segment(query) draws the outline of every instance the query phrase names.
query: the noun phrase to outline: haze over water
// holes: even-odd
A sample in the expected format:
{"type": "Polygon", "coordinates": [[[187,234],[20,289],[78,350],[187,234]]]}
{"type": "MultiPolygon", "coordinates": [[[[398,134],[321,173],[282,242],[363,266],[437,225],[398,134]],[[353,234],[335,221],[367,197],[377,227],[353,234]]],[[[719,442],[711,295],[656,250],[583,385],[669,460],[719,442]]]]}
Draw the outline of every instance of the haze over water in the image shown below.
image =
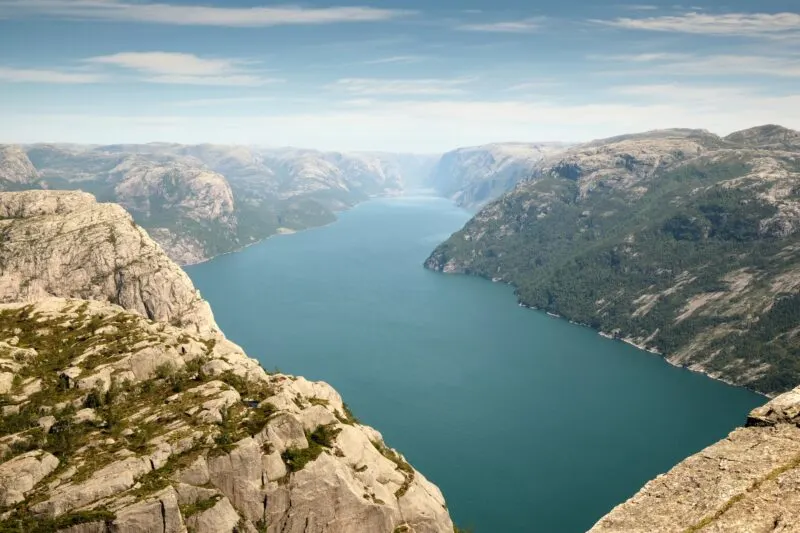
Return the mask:
{"type": "Polygon", "coordinates": [[[530,532],[582,532],[613,507],[634,494],[643,483],[742,424],[748,411],[764,402],[765,398],[665,364],[662,359],[563,320],[518,307],[510,287],[474,278],[433,273],[420,266],[434,247],[463,225],[471,215],[444,200],[424,196],[373,200],[345,213],[331,226],[278,237],[186,270],[209,302],[223,331],[266,367],[332,383],[363,422],[380,429],[389,445],[400,450],[414,466],[443,490],[454,521],[479,533],[530,532]]]}

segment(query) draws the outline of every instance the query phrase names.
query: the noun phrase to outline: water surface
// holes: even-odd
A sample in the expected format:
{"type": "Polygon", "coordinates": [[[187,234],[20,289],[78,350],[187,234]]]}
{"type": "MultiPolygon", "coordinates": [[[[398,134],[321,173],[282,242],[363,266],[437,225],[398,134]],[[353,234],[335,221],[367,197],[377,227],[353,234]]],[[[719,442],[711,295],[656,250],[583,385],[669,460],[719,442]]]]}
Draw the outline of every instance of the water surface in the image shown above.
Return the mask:
{"type": "Polygon", "coordinates": [[[344,214],[333,225],[277,238],[187,269],[210,304],[224,332],[266,367],[325,381],[335,386],[361,420],[381,430],[388,444],[401,450],[410,462],[443,490],[455,522],[478,533],[581,532],[638,490],[643,483],[739,426],[750,409],[764,402],[762,397],[665,364],[659,357],[597,335],[594,331],[517,306],[511,288],[476,278],[435,274],[420,266],[432,249],[466,222],[470,214],[441,199],[416,197],[372,200],[344,214]]]}

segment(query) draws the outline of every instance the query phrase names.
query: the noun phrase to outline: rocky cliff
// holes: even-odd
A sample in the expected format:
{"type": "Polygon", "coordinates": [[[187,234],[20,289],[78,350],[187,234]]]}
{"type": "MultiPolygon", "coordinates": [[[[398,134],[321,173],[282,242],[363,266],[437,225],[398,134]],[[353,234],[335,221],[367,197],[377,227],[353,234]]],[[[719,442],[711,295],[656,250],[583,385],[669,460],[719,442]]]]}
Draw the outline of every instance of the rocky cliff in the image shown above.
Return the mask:
{"type": "Polygon", "coordinates": [[[209,310],[188,279],[118,205],[99,204],[85,193],[32,191],[0,194],[0,228],[2,299],[0,306],[0,508],[0,529],[11,531],[88,533],[117,532],[346,532],[361,531],[452,532],[453,528],[441,492],[387,445],[376,430],[359,424],[331,386],[285,375],[269,374],[218,331],[209,310]]]}
{"type": "Polygon", "coordinates": [[[590,533],[633,532],[661,533],[722,532],[796,532],[800,521],[800,454],[800,387],[780,396],[750,414],[746,427],[734,430],[727,438],[686,459],[667,473],[649,482],[632,498],[614,509],[591,529],[590,533]]]}
{"type": "Polygon", "coordinates": [[[550,311],[664,354],[670,362],[770,394],[782,393],[800,383],[797,358],[800,353],[800,200],[800,146],[797,132],[776,126],[762,126],[722,138],[703,130],[667,130],[617,137],[580,145],[540,160],[531,178],[478,213],[467,225],[435,250],[425,265],[436,270],[474,274],[515,285],[522,304],[550,311]]]}
{"type": "Polygon", "coordinates": [[[470,208],[479,207],[513,188],[517,183],[530,177],[545,156],[562,151],[567,146],[561,143],[497,143],[483,146],[461,148],[444,154],[428,176],[427,183],[443,196],[454,199],[458,205],[470,208]]]}
{"type": "Polygon", "coordinates": [[[77,189],[92,193],[102,201],[110,201],[122,204],[165,250],[172,259],[182,264],[191,264],[244,246],[285,230],[299,230],[328,223],[335,219],[335,212],[349,207],[374,195],[397,193],[404,188],[404,180],[423,168],[425,160],[401,155],[322,152],[289,148],[272,149],[241,146],[153,143],[140,145],[79,146],[38,144],[22,147],[0,146],[0,190],[38,189],[77,189]]]}
{"type": "Polygon", "coordinates": [[[9,187],[13,188],[17,186],[27,184],[35,181],[38,177],[38,172],[29,159],[24,151],[18,147],[12,146],[0,146],[0,189],[9,187]]]}
{"type": "Polygon", "coordinates": [[[198,332],[209,333],[218,331],[209,306],[193,287],[188,277],[140,227],[136,226],[130,215],[118,205],[97,203],[90,194],[70,191],[26,191],[20,192],[0,193],[0,302],[29,302],[50,296],[67,297],[110,302],[154,320],[169,323],[198,332]]]}

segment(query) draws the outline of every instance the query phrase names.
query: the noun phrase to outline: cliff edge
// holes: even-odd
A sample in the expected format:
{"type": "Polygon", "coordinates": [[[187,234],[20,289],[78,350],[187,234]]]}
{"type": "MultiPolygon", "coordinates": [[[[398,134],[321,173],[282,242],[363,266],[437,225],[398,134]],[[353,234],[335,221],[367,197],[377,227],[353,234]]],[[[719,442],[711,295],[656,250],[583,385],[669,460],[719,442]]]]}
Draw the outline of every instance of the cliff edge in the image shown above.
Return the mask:
{"type": "Polygon", "coordinates": [[[336,391],[324,383],[268,372],[220,333],[207,306],[188,279],[117,205],[98,204],[87,194],[35,191],[0,194],[0,295],[0,462],[0,529],[19,531],[61,531],[73,533],[140,532],[377,532],[451,533],[454,529],[441,492],[384,441],[377,431],[356,421],[336,391]]]}

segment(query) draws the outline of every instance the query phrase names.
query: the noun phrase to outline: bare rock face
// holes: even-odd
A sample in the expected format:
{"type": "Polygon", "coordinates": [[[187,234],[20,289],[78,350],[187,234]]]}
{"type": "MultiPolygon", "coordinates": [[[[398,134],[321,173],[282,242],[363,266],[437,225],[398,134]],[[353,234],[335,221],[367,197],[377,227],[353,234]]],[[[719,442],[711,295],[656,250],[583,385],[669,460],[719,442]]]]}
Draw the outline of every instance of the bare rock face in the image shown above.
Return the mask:
{"type": "Polygon", "coordinates": [[[347,410],[338,393],[327,384],[279,374],[270,375],[231,341],[150,320],[106,302],[49,298],[33,304],[0,304],[0,352],[0,366],[15,362],[20,381],[13,385],[9,396],[19,409],[13,434],[4,428],[0,438],[0,496],[18,507],[3,517],[9,521],[48,520],[71,525],[73,532],[219,532],[246,531],[332,533],[412,531],[419,533],[451,533],[453,529],[441,492],[387,445],[376,430],[358,423],[347,410]],[[23,384],[33,377],[41,382],[41,392],[27,394],[23,384]],[[14,357],[8,346],[13,335],[18,350],[27,350],[25,357],[14,357]],[[46,411],[53,419],[47,432],[42,431],[41,416],[46,411]],[[80,407],[93,412],[93,418],[75,416],[80,407]],[[28,446],[39,448],[18,456],[14,450],[28,446]],[[65,347],[54,357],[53,345],[65,347]]]}
{"type": "Polygon", "coordinates": [[[747,427],[734,430],[727,438],[686,459],[667,473],[649,482],[632,498],[614,509],[591,529],[591,533],[620,532],[643,532],[662,533],[698,531],[708,532],[795,531],[800,518],[800,430],[794,421],[800,408],[800,387],[774,399],[751,413],[747,427]]]}
{"type": "Polygon", "coordinates": [[[112,302],[147,317],[188,327],[195,331],[208,332],[218,331],[209,306],[200,296],[185,273],[167,257],[159,246],[140,228],[134,224],[130,215],[116,204],[98,204],[91,195],[78,192],[26,191],[0,194],[0,302],[35,301],[50,296],[65,296],[112,302]]]}
{"type": "Polygon", "coordinates": [[[20,147],[6,145],[0,147],[0,189],[5,181],[12,184],[26,184],[38,178],[38,173],[26,154],[20,147]]]}
{"type": "Polygon", "coordinates": [[[0,465],[0,506],[10,506],[24,500],[25,494],[32,490],[35,486],[52,472],[59,465],[59,461],[56,457],[49,453],[38,450],[19,455],[0,465]]]}
{"type": "Polygon", "coordinates": [[[121,176],[121,180],[115,185],[115,195],[119,202],[131,211],[144,213],[148,216],[158,216],[160,211],[179,211],[181,216],[195,221],[216,220],[224,224],[235,225],[233,194],[224,176],[204,168],[173,161],[168,163],[157,164],[137,158],[129,158],[112,170],[112,174],[121,176]]]}

